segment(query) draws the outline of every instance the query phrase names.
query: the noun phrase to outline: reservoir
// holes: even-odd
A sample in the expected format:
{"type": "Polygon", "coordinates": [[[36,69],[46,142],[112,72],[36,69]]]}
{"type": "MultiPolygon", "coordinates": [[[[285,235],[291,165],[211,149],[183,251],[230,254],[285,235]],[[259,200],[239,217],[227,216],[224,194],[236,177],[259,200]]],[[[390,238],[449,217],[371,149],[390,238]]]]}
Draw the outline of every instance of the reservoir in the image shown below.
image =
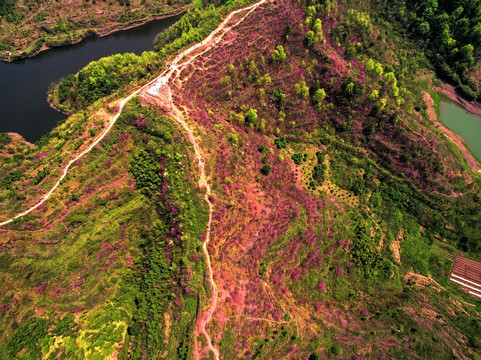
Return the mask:
{"type": "Polygon", "coordinates": [[[65,119],[65,115],[50,108],[46,100],[49,84],[71,73],[75,73],[92,61],[112,54],[128,52],[139,54],[153,49],[153,41],[158,33],[162,32],[178,20],[180,16],[176,16],[154,21],[135,28],[117,32],[105,37],[92,36],[77,44],[48,50],[30,59],[25,59],[10,63],[0,62],[0,132],[15,132],[21,134],[28,142],[35,142],[53,129],[58,121],[65,119]]]}
{"type": "Polygon", "coordinates": [[[463,138],[468,147],[478,160],[481,159],[481,116],[470,113],[457,103],[443,97],[440,102],[440,121],[450,129],[463,138]]]}

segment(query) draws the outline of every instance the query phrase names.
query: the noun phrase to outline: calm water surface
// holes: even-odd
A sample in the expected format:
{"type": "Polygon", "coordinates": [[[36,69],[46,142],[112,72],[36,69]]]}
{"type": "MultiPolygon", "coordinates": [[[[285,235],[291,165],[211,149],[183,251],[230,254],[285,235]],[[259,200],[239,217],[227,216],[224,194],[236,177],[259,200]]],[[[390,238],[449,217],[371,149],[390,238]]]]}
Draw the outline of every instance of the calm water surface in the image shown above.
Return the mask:
{"type": "Polygon", "coordinates": [[[440,103],[440,121],[450,129],[462,137],[474,155],[479,159],[481,159],[481,117],[467,111],[460,105],[448,99],[443,98],[440,103]]]}
{"type": "Polygon", "coordinates": [[[50,108],[46,102],[48,86],[52,82],[71,73],[75,73],[91,61],[116,53],[131,52],[138,54],[153,49],[153,41],[156,35],[172,25],[180,16],[177,16],[151,22],[136,28],[118,32],[105,37],[92,36],[77,44],[50,50],[42,53],[33,58],[11,63],[0,62],[0,132],[18,132],[28,141],[35,142],[43,135],[49,133],[59,120],[65,119],[66,116],[50,108]]]}

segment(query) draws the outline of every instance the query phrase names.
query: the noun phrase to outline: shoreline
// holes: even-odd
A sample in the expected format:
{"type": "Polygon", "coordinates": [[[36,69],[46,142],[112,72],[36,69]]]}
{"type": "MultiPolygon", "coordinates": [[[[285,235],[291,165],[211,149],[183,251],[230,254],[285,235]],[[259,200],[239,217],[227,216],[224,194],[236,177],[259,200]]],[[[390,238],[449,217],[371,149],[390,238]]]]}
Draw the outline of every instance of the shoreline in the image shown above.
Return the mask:
{"type": "Polygon", "coordinates": [[[433,90],[440,93],[459,104],[467,111],[476,115],[481,116],[481,103],[474,101],[470,102],[464,99],[459,95],[457,93],[454,86],[443,81],[441,87],[433,86],[433,90]]]}
{"type": "Polygon", "coordinates": [[[77,44],[88,38],[92,36],[96,36],[101,37],[107,36],[119,31],[128,30],[148,23],[154,21],[168,18],[173,17],[180,15],[184,13],[192,7],[192,4],[189,4],[179,9],[178,9],[171,13],[160,15],[151,15],[146,18],[127,24],[119,25],[110,30],[104,29],[86,29],[86,34],[75,40],[69,42],[63,45],[56,47],[51,47],[44,45],[36,51],[30,54],[17,56],[18,57],[10,57],[6,58],[2,57],[0,60],[8,63],[26,59],[32,58],[47,50],[64,47],[77,44]]]}
{"type": "Polygon", "coordinates": [[[95,35],[102,37],[110,35],[118,31],[128,30],[145,24],[150,22],[180,15],[188,10],[192,7],[192,3],[187,5],[171,13],[160,15],[151,15],[144,19],[128,24],[122,25],[113,29],[109,30],[100,30],[95,32],[95,35]]]}
{"type": "MultiPolygon", "coordinates": [[[[435,128],[440,130],[447,138],[457,146],[461,154],[466,161],[470,169],[476,174],[481,175],[481,166],[480,162],[476,159],[467,146],[464,139],[459,135],[449,129],[440,122],[437,116],[436,112],[434,108],[434,101],[430,94],[425,91],[424,94],[424,100],[426,104],[429,115],[429,119],[432,121],[435,128]]],[[[438,87],[434,87],[434,90],[446,94],[438,90],[438,87]]],[[[451,96],[457,96],[455,94],[451,93],[451,96]]],[[[481,116],[481,107],[479,110],[481,116]]],[[[451,99],[450,96],[446,95],[447,96],[451,99]]],[[[457,100],[452,99],[457,102],[457,100]]]]}
{"type": "Polygon", "coordinates": [[[17,141],[19,141],[27,146],[31,148],[34,148],[35,146],[34,144],[26,140],[21,134],[14,132],[7,132],[6,134],[12,137],[12,140],[17,141]]]}
{"type": "Polygon", "coordinates": [[[71,116],[72,114],[57,107],[53,104],[48,95],[47,96],[46,100],[50,108],[67,116],[71,116]]]}

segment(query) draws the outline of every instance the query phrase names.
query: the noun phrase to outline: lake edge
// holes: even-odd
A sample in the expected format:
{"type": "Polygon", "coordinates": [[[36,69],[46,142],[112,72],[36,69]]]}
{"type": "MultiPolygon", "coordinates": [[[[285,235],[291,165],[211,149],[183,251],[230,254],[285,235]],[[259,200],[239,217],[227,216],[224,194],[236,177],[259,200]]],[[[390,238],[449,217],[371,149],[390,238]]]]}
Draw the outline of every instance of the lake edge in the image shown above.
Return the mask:
{"type": "MultiPolygon", "coordinates": [[[[456,100],[442,92],[438,91],[439,99],[439,115],[437,121],[443,127],[461,139],[464,146],[469,153],[478,164],[481,165],[481,152],[479,153],[472,148],[471,142],[467,140],[465,134],[463,137],[462,131],[457,131],[452,127],[452,122],[446,122],[446,120],[442,118],[447,116],[446,111],[446,106],[453,106],[459,109],[459,111],[464,111],[467,116],[472,117],[478,119],[481,127],[481,108],[479,114],[470,110],[465,107],[463,103],[456,99],[456,100]]],[[[459,147],[456,140],[451,137],[449,133],[440,129],[447,137],[459,147]]],[[[462,149],[459,149],[461,152],[462,154],[462,149]]]]}
{"type": "Polygon", "coordinates": [[[191,3],[171,13],[160,15],[150,15],[146,18],[129,24],[120,24],[114,28],[109,30],[105,29],[90,29],[91,31],[87,30],[86,34],[77,39],[59,46],[51,47],[44,45],[38,50],[30,54],[22,54],[13,58],[4,58],[5,54],[1,53],[0,60],[6,63],[13,63],[27,59],[31,59],[42,53],[55,49],[63,48],[74,45],[79,44],[86,39],[97,36],[99,38],[111,35],[115,33],[136,28],[151,22],[165,19],[181,15],[190,9],[193,4],[191,3]]]}

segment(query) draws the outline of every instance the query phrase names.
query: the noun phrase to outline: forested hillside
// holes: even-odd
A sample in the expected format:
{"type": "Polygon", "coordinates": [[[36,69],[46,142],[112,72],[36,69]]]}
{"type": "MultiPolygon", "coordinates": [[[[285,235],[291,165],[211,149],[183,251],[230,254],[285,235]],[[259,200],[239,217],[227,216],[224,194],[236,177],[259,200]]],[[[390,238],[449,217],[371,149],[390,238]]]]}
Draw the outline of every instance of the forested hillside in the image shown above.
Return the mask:
{"type": "Polygon", "coordinates": [[[388,21],[393,21],[392,30],[410,38],[424,51],[433,64],[438,74],[455,85],[460,94],[470,100],[481,100],[481,78],[478,71],[481,52],[481,1],[477,0],[473,1],[460,0],[450,1],[439,0],[421,1],[412,0],[405,2],[385,0],[379,2],[379,15],[384,17],[388,21]]]}

